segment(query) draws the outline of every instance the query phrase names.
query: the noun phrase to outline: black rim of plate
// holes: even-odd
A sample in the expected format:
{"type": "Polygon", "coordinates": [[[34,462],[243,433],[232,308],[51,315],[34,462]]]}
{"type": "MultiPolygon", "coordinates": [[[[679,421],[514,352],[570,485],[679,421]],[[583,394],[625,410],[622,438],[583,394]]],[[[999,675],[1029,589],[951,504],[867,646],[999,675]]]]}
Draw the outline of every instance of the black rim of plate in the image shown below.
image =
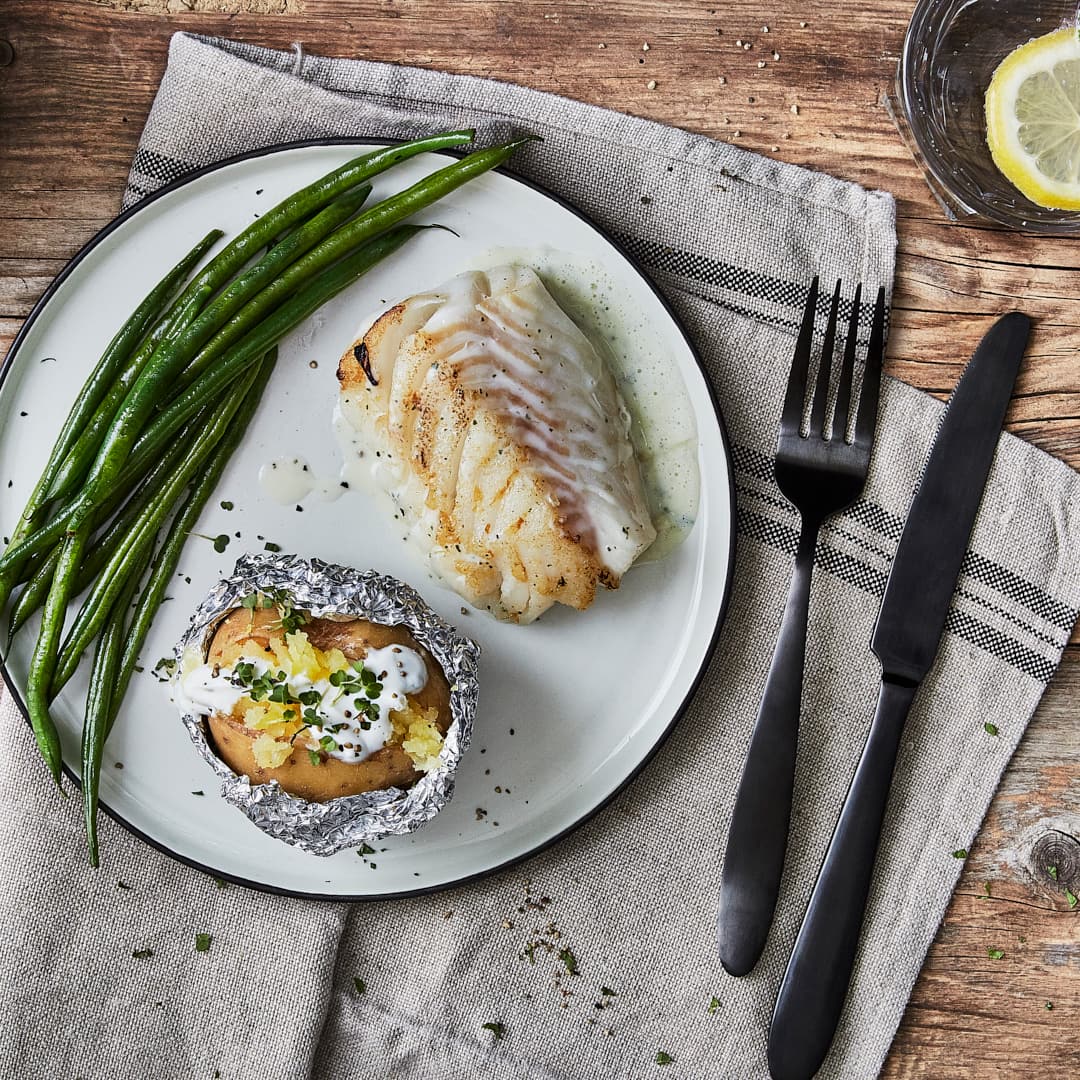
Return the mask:
{"type": "MultiPolygon", "coordinates": [[[[395,899],[441,892],[503,872],[550,848],[598,814],[635,780],[665,743],[693,699],[714,654],[730,600],[735,560],[735,488],[729,437],[716,394],[696,348],[667,299],[625,248],[586,214],[539,183],[518,175],[504,166],[493,170],[549,199],[586,224],[617,251],[656,296],[679,333],[702,374],[719,429],[724,452],[728,486],[730,527],[727,573],[716,622],[699,667],[683,699],[651,747],[618,786],[569,825],[528,850],[485,869],[440,883],[391,892],[349,895],[301,891],[247,878],[205,864],[178,852],[143,831],[102,800],[98,805],[118,824],[156,850],[198,871],[257,891],[305,899],[353,903],[395,899]]],[[[48,287],[22,325],[0,369],[0,389],[12,369],[20,346],[61,285],[93,250],[114,231],[157,200],[205,176],[238,163],[278,153],[316,147],[391,145],[396,141],[374,137],[333,137],[291,141],[252,150],[195,169],[149,194],[106,225],[79,250],[48,287]]],[[[0,656],[0,674],[29,727],[27,707],[7,668],[7,656],[0,656]]],[[[64,762],[63,773],[76,787],[81,787],[79,776],[64,762]]],[[[461,157],[463,151],[441,150],[432,153],[461,157]]]]}

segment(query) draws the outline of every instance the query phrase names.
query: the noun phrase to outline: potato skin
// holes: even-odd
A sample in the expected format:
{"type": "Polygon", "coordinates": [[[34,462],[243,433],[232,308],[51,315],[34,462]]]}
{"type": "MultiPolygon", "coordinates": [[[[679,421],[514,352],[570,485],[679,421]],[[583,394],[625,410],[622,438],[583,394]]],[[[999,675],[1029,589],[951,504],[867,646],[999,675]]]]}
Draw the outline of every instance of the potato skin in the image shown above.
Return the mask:
{"type": "MultiPolygon", "coordinates": [[[[399,746],[386,746],[359,763],[348,763],[320,754],[320,764],[313,764],[301,739],[292,755],[283,765],[269,770],[256,764],[252,748],[258,733],[246,727],[240,717],[214,713],[207,722],[211,745],[220,758],[238,775],[246,775],[254,785],[276,780],[286,792],[310,801],[323,802],[338,797],[394,787],[409,788],[422,776],[406,753],[399,746]]],[[[410,698],[422,707],[438,709],[437,725],[444,734],[450,723],[450,687],[440,666],[403,626],[388,627],[358,619],[338,620],[315,618],[302,627],[312,644],[323,651],[338,647],[350,661],[362,658],[369,649],[398,644],[416,650],[424,659],[429,677],[424,688],[410,698]]],[[[247,610],[239,607],[224,617],[211,641],[207,662],[229,664],[243,654],[271,653],[270,638],[282,638],[278,612],[274,609],[247,610]]]]}

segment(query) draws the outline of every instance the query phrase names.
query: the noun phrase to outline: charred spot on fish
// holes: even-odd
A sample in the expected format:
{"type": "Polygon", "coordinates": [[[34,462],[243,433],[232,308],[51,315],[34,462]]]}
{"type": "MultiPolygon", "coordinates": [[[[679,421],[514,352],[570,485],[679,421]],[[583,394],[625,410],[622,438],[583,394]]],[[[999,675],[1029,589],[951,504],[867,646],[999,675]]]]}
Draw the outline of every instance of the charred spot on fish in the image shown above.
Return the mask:
{"type": "Polygon", "coordinates": [[[378,386],[378,381],[374,375],[371,365],[366,342],[362,341],[353,347],[353,352],[354,358],[363,371],[371,386],[378,386]]]}

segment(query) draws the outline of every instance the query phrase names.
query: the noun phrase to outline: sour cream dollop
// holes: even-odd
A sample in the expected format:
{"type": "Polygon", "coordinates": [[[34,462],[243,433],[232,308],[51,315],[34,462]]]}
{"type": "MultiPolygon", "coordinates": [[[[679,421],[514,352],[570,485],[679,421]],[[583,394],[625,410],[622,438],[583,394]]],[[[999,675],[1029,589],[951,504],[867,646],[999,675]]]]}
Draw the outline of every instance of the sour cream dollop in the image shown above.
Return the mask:
{"type": "MultiPolygon", "coordinates": [[[[319,693],[319,703],[295,707],[299,709],[314,708],[318,718],[305,732],[310,744],[318,744],[328,736],[334,748],[323,747],[330,756],[347,763],[360,762],[386,745],[393,731],[389,713],[407,708],[407,695],[418,693],[427,684],[427,667],[421,655],[407,646],[394,644],[370,651],[363,657],[363,667],[375,677],[381,688],[376,698],[368,698],[379,714],[374,719],[355,707],[355,695],[331,684],[328,677],[313,681],[305,675],[287,673],[285,681],[293,698],[313,691],[319,693]]],[[[262,656],[244,655],[229,665],[200,663],[182,672],[175,684],[175,699],[181,708],[194,715],[230,714],[249,690],[236,675],[237,664],[250,664],[256,678],[283,670],[278,664],[271,664],[262,656]]]]}

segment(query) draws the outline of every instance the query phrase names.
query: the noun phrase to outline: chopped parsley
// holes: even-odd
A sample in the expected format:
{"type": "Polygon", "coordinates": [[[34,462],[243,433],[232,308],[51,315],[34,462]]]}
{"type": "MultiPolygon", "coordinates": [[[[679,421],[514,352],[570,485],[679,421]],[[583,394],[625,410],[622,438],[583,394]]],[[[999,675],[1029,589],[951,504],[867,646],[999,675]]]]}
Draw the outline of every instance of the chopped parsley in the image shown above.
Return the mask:
{"type": "Polygon", "coordinates": [[[601,995],[606,996],[616,996],[616,991],[605,986],[601,986],[600,991],[601,995]]]}
{"type": "Polygon", "coordinates": [[[952,852],[952,857],[959,859],[966,859],[968,856],[968,851],[963,848],[956,850],[952,852]]]}
{"type": "Polygon", "coordinates": [[[136,959],[147,959],[153,957],[153,950],[148,948],[144,949],[137,949],[132,951],[132,957],[136,959]]]}
{"type": "Polygon", "coordinates": [[[499,1040],[505,1035],[505,1025],[499,1022],[488,1022],[481,1025],[481,1028],[489,1031],[493,1034],[495,1042],[499,1040]]]}
{"type": "Polygon", "coordinates": [[[707,1010],[710,1015],[716,1013],[721,1006],[721,1002],[717,997],[713,996],[711,999],[707,1010]]]}
{"type": "Polygon", "coordinates": [[[274,553],[279,553],[282,549],[280,544],[268,541],[264,545],[264,550],[274,553]]]}
{"type": "Polygon", "coordinates": [[[562,949],[558,954],[558,958],[565,966],[568,974],[573,975],[578,974],[577,962],[575,957],[571,950],[567,947],[562,949]]]}
{"type": "Polygon", "coordinates": [[[1066,888],[1065,893],[1069,908],[1071,910],[1075,909],[1079,900],[1076,895],[1072,893],[1070,889],[1066,888]]]}
{"type": "Polygon", "coordinates": [[[355,990],[357,994],[362,994],[366,992],[366,984],[364,980],[358,977],[354,977],[353,980],[355,990]]]}
{"type": "Polygon", "coordinates": [[[205,795],[204,790],[196,790],[191,792],[192,796],[197,796],[204,797],[205,795]]]}
{"type": "Polygon", "coordinates": [[[365,842],[358,851],[358,855],[364,857],[375,853],[375,849],[365,842]]]}
{"type": "Polygon", "coordinates": [[[218,889],[225,889],[229,887],[229,883],[224,879],[219,877],[215,877],[214,880],[215,884],[218,889]]]}
{"type": "Polygon", "coordinates": [[[209,952],[213,937],[208,933],[200,932],[195,934],[195,948],[197,952],[209,952]]]}
{"type": "Polygon", "coordinates": [[[1044,1007],[1048,1011],[1053,1011],[1053,1004],[1051,1000],[1047,1000],[1044,1007]]]}
{"type": "Polygon", "coordinates": [[[157,661],[151,672],[156,676],[163,672],[164,676],[160,681],[166,681],[176,675],[177,663],[176,658],[168,657],[163,657],[157,661]]]}
{"type": "Polygon", "coordinates": [[[998,948],[988,948],[988,955],[990,959],[999,960],[1004,957],[1004,951],[998,948]]]}
{"type": "Polygon", "coordinates": [[[1056,865],[1052,865],[1047,867],[1047,871],[1051,878],[1056,881],[1058,877],[1058,870],[1056,865]]]}
{"type": "Polygon", "coordinates": [[[308,749],[308,755],[310,763],[317,766],[322,764],[322,759],[319,753],[312,749],[308,749]]]}
{"type": "Polygon", "coordinates": [[[984,729],[986,733],[992,736],[996,736],[999,734],[999,730],[996,725],[988,721],[984,725],[984,729]]]}
{"type": "Polygon", "coordinates": [[[220,504],[221,508],[226,511],[232,511],[234,508],[234,503],[231,501],[223,500],[220,504]]]}
{"type": "Polygon", "coordinates": [[[674,1063],[675,1059],[668,1053],[662,1050],[658,1050],[656,1054],[655,1061],[656,1065],[665,1066],[674,1063]]]}

